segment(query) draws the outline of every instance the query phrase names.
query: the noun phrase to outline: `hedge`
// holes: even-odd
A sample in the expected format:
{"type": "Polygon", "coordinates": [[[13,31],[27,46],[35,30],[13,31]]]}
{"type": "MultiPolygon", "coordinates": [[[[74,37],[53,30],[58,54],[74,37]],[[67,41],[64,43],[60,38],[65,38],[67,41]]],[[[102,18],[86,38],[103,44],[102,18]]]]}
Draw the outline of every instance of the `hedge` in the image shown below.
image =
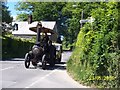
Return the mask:
{"type": "Polygon", "coordinates": [[[25,54],[30,50],[31,50],[31,48],[33,44],[33,41],[32,43],[30,39],[26,39],[16,38],[10,35],[11,36],[7,35],[5,36],[3,36],[2,39],[2,57],[3,59],[8,58],[24,58],[25,54]]]}
{"type": "Polygon", "coordinates": [[[112,2],[104,3],[102,2],[100,3],[101,7],[94,9],[91,14],[94,19],[95,17],[95,21],[92,24],[86,23],[82,29],[80,31],[78,35],[75,49],[70,59],[67,63],[67,69],[70,74],[77,80],[81,83],[95,87],[106,88],[116,88],[120,87],[120,30],[119,26],[120,27],[119,23],[120,17],[118,10],[120,10],[118,8],[120,7],[118,2],[112,2]],[[104,6],[104,10],[103,8],[104,6]]]}

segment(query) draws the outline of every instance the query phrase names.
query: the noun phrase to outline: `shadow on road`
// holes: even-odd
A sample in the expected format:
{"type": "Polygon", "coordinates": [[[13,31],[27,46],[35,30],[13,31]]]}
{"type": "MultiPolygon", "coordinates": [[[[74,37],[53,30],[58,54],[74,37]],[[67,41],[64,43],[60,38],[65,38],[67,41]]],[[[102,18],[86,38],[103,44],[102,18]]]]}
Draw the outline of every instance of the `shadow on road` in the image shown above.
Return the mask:
{"type": "MultiPolygon", "coordinates": [[[[66,70],[66,64],[65,66],[66,62],[62,62],[58,64],[54,64],[56,65],[53,67],[49,66],[51,65],[46,65],[46,69],[44,70],[56,70],[54,69],[61,70],[66,70]]],[[[27,69],[42,69],[42,65],[39,65],[34,67],[30,67],[27,69]]]]}
{"type": "Polygon", "coordinates": [[[3,59],[0,61],[24,61],[24,58],[9,58],[7,59],[3,59]]]}

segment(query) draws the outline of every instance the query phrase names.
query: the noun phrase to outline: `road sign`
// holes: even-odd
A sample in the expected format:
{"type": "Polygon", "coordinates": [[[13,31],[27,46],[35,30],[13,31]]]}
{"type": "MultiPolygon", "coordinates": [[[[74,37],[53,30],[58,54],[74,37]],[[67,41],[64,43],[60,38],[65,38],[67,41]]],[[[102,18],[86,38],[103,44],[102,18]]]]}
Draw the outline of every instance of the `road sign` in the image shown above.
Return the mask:
{"type": "Polygon", "coordinates": [[[94,22],[95,19],[91,17],[89,18],[91,19],[84,19],[80,20],[80,23],[84,23],[89,22],[90,23],[94,22]]]}
{"type": "Polygon", "coordinates": [[[87,19],[83,19],[79,21],[81,22],[79,23],[85,23],[89,21],[87,19]]]}

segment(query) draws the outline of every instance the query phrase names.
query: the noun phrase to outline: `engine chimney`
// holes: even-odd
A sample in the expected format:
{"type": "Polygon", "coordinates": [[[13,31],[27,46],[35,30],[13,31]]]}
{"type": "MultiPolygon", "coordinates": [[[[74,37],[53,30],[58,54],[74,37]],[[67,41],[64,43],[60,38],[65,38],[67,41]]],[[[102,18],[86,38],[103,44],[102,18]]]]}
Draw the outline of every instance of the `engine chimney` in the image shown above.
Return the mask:
{"type": "Polygon", "coordinates": [[[28,18],[28,24],[31,24],[32,22],[32,15],[29,15],[28,18]]]}
{"type": "Polygon", "coordinates": [[[42,25],[42,23],[40,22],[38,22],[37,27],[37,33],[36,42],[40,42],[40,36],[42,25]]]}

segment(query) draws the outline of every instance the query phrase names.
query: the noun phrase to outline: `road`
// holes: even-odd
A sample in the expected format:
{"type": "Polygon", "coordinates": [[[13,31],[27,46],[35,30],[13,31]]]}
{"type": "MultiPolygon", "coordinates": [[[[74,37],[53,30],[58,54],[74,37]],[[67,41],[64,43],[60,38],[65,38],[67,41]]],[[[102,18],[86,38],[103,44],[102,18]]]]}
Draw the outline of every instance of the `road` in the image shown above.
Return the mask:
{"type": "MultiPolygon", "coordinates": [[[[47,69],[48,70],[42,70],[40,66],[39,66],[36,68],[31,65],[29,69],[26,69],[24,66],[24,59],[18,58],[15,59],[11,61],[10,60],[0,61],[1,66],[2,64],[2,70],[1,68],[0,72],[2,72],[2,80],[1,79],[0,81],[2,81],[2,89],[3,88],[87,88],[87,87],[80,84],[79,84],[75,81],[67,74],[66,69],[66,62],[69,58],[71,54],[71,52],[63,52],[62,57],[63,57],[62,59],[62,63],[60,64],[56,64],[54,68],[49,68],[49,65],[47,69]]],[[[41,64],[40,62],[39,64],[41,64]]]]}

